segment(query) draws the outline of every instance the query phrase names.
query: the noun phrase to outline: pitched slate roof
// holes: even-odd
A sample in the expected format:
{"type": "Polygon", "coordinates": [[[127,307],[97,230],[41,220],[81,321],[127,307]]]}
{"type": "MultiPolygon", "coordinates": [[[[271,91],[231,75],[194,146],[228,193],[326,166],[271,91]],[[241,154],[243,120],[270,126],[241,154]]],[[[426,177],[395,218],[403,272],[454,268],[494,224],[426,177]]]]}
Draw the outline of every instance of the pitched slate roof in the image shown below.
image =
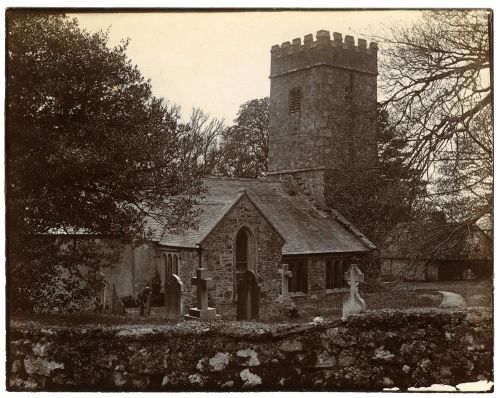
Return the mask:
{"type": "Polygon", "coordinates": [[[338,212],[334,211],[330,214],[317,210],[304,195],[289,192],[284,183],[255,179],[220,178],[212,177],[204,180],[206,192],[198,207],[200,211],[198,228],[188,230],[180,234],[164,233],[158,240],[161,245],[179,247],[196,248],[231,208],[244,192],[270,223],[285,240],[283,255],[322,253],[366,252],[376,247],[343,218],[338,212]]]}

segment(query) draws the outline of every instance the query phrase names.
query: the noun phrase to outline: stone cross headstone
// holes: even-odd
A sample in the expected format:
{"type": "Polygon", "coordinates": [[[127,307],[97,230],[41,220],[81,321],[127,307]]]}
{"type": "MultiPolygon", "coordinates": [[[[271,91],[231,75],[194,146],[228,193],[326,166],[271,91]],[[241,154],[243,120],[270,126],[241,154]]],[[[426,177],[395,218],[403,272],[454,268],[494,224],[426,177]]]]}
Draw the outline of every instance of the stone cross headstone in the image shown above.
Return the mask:
{"type": "Polygon", "coordinates": [[[216,314],[216,309],[214,308],[208,307],[208,289],[212,287],[213,283],[212,279],[208,277],[208,270],[205,268],[198,268],[196,271],[196,276],[191,278],[191,285],[196,286],[197,294],[197,307],[189,309],[189,314],[185,317],[189,319],[206,320],[211,320],[218,319],[221,317],[216,314]]]}
{"type": "Polygon", "coordinates": [[[344,273],[344,279],[349,284],[350,290],[349,298],[343,303],[343,309],[342,320],[346,320],[349,315],[354,314],[358,314],[366,310],[366,305],[364,300],[360,297],[358,289],[360,283],[364,283],[364,275],[361,271],[356,265],[352,264],[349,269],[349,270],[344,273]]]}
{"type": "Polygon", "coordinates": [[[237,316],[237,320],[250,320],[259,318],[260,287],[257,282],[256,277],[253,271],[248,270],[241,274],[238,283],[237,316]]]}
{"type": "Polygon", "coordinates": [[[183,309],[183,304],[182,295],[184,291],[184,285],[178,276],[174,274],[171,274],[166,276],[165,291],[165,299],[166,317],[167,319],[176,321],[180,319],[182,315],[183,309]]]}
{"type": "Polygon", "coordinates": [[[287,264],[282,264],[282,268],[278,271],[280,273],[281,277],[281,284],[282,292],[277,301],[282,303],[286,303],[290,300],[288,288],[289,278],[293,277],[292,276],[292,272],[289,269],[289,265],[287,264]]]}
{"type": "Polygon", "coordinates": [[[119,298],[116,291],[115,285],[113,282],[112,289],[112,305],[111,309],[113,314],[124,315],[126,312],[125,308],[123,304],[119,298]]]}

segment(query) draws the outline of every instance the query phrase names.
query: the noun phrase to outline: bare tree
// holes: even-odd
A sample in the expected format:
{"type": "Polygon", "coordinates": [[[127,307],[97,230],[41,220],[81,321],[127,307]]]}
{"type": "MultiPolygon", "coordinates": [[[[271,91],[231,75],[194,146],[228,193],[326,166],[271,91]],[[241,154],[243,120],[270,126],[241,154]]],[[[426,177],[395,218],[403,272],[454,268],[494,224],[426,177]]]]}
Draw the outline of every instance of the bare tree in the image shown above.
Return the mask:
{"type": "Polygon", "coordinates": [[[193,108],[190,118],[185,127],[182,137],[183,159],[189,163],[196,165],[199,173],[204,176],[212,174],[219,163],[221,156],[219,148],[219,143],[222,135],[226,128],[225,124],[223,119],[211,118],[209,114],[198,108],[193,108]]]}
{"type": "Polygon", "coordinates": [[[382,94],[386,100],[382,104],[393,118],[393,122],[403,128],[408,146],[408,163],[434,183],[430,193],[430,200],[444,211],[448,208],[448,216],[455,221],[472,223],[485,214],[492,211],[493,144],[491,114],[492,97],[491,76],[491,15],[488,11],[476,10],[435,10],[423,12],[423,17],[410,26],[399,26],[390,28],[386,36],[381,39],[385,42],[381,66],[382,94]]]}

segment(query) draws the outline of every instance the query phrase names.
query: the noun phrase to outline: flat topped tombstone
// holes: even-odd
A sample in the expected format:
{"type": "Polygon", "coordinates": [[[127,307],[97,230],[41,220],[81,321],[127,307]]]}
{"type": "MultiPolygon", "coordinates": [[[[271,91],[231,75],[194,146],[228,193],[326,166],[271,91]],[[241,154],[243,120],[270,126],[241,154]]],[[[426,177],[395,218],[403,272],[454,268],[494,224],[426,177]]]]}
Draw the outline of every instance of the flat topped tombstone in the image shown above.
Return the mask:
{"type": "Polygon", "coordinates": [[[292,273],[289,269],[289,265],[287,264],[282,264],[282,268],[278,271],[280,273],[281,277],[282,294],[279,296],[277,301],[280,302],[284,303],[289,301],[290,300],[288,288],[289,281],[288,280],[292,277],[292,273]]]}
{"type": "Polygon", "coordinates": [[[189,314],[185,317],[189,319],[208,320],[212,320],[220,318],[220,316],[216,314],[216,309],[214,308],[208,307],[208,289],[212,287],[213,283],[212,279],[208,277],[208,270],[205,268],[198,268],[196,271],[196,276],[191,278],[191,285],[196,286],[197,294],[197,307],[189,309],[189,314]]]}
{"type": "Polygon", "coordinates": [[[174,274],[167,275],[165,286],[165,299],[166,319],[178,321],[182,315],[183,310],[183,306],[182,295],[184,291],[184,285],[178,276],[174,274]]]}
{"type": "Polygon", "coordinates": [[[256,277],[253,271],[247,270],[239,275],[238,285],[237,306],[237,320],[250,320],[259,318],[260,287],[257,282],[256,277]]]}
{"type": "Polygon", "coordinates": [[[343,307],[343,311],[342,320],[346,320],[349,315],[354,314],[358,314],[366,310],[366,305],[363,299],[360,297],[358,288],[360,283],[364,282],[364,275],[358,267],[354,264],[352,264],[349,269],[349,270],[344,273],[344,278],[348,283],[350,287],[350,291],[349,298],[344,302],[343,307]]]}

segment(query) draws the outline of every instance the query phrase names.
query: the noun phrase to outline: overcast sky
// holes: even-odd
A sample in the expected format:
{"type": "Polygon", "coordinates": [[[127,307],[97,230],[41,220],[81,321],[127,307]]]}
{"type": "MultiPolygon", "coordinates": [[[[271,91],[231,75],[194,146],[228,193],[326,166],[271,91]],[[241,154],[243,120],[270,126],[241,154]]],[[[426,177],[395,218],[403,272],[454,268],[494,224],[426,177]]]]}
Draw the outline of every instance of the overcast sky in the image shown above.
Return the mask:
{"type": "Polygon", "coordinates": [[[234,119],[240,105],[250,99],[269,96],[270,47],[323,29],[352,35],[356,38],[379,33],[384,24],[406,23],[420,14],[415,11],[327,11],[301,12],[282,11],[278,12],[204,12],[124,13],[102,13],[70,14],[77,17],[82,27],[90,31],[110,28],[110,44],[114,45],[124,38],[131,38],[128,54],[134,64],[138,65],[144,77],[151,79],[154,94],[181,105],[184,117],[188,116],[193,106],[199,107],[213,116],[223,118],[229,123],[234,119]]]}

